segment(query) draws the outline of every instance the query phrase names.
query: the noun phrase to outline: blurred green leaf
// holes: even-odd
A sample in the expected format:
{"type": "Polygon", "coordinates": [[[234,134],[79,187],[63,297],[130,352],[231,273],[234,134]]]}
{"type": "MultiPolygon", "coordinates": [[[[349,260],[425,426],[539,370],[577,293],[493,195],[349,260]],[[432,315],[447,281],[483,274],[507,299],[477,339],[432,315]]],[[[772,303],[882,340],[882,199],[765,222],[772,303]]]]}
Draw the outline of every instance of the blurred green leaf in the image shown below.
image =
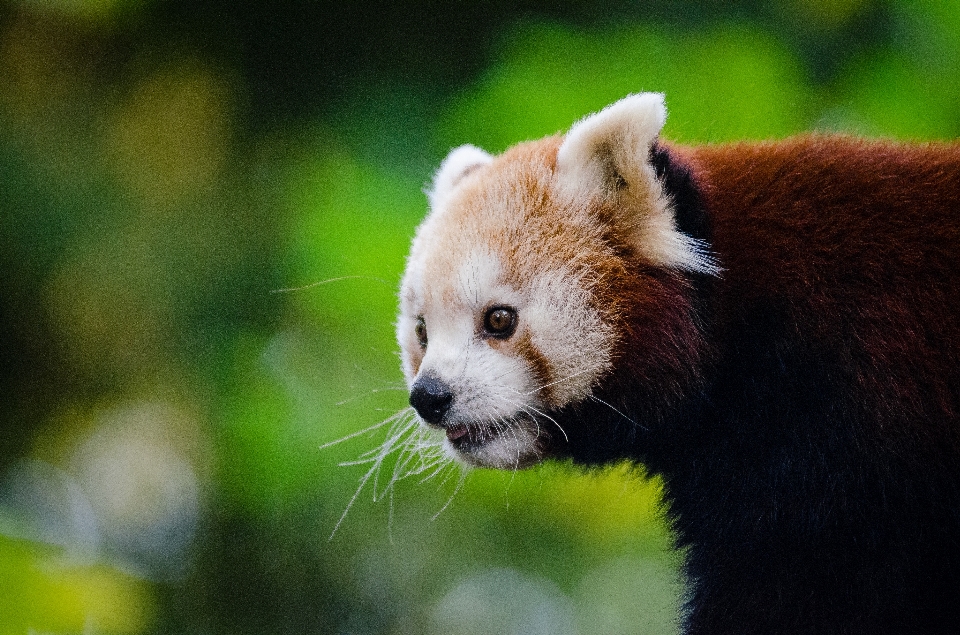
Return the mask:
{"type": "Polygon", "coordinates": [[[27,633],[97,633],[123,635],[145,632],[150,625],[154,611],[153,596],[145,583],[101,565],[72,565],[56,549],[0,536],[0,635],[23,635],[27,633]]]}
{"type": "Polygon", "coordinates": [[[912,61],[897,53],[886,52],[865,61],[852,72],[844,91],[846,96],[845,103],[863,131],[873,136],[891,136],[902,139],[923,140],[953,138],[960,134],[960,70],[951,78],[915,65],[912,61]]]}
{"type": "Polygon", "coordinates": [[[750,26],[733,24],[686,36],[659,28],[640,26],[583,34],[560,26],[540,24],[519,32],[484,79],[455,103],[439,125],[440,143],[450,146],[470,142],[497,152],[516,142],[565,130],[577,119],[630,93],[646,91],[665,92],[669,114],[666,136],[681,141],[719,141],[737,139],[780,137],[803,130],[818,105],[797,61],[772,35],[750,26]]]}

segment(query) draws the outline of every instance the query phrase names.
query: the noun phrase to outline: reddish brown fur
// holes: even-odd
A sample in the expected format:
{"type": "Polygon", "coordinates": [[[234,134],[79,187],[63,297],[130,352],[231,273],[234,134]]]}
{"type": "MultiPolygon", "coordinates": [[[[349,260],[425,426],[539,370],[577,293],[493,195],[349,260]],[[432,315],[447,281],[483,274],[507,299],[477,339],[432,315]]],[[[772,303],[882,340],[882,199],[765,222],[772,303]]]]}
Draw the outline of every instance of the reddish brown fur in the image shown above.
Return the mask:
{"type": "Polygon", "coordinates": [[[731,325],[756,303],[782,297],[807,338],[814,338],[827,348],[844,345],[843,338],[856,337],[878,372],[859,378],[870,396],[891,395],[891,404],[906,398],[920,401],[933,395],[951,413],[959,410],[947,381],[956,380],[957,368],[947,364],[960,358],[960,290],[960,146],[944,144],[910,145],[845,137],[804,136],[780,142],[676,149],[691,164],[713,224],[712,249],[721,256],[725,271],[718,286],[721,325],[731,325]],[[905,358],[924,366],[922,386],[905,358]]]}
{"type": "Polygon", "coordinates": [[[553,396],[552,383],[555,379],[551,364],[545,355],[533,345],[529,332],[520,334],[515,345],[516,354],[524,358],[529,366],[539,388],[538,393],[544,403],[553,405],[555,401],[553,396]]]}

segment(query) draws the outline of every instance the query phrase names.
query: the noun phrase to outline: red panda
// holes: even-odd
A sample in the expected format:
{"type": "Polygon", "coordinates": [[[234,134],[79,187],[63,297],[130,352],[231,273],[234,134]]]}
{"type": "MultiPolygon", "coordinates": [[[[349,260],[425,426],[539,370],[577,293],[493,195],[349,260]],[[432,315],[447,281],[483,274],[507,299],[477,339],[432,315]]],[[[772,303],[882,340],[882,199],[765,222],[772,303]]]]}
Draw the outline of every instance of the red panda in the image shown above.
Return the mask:
{"type": "Polygon", "coordinates": [[[569,459],[586,467],[633,460],[663,479],[666,507],[689,586],[682,621],[685,634],[826,633],[960,633],[960,143],[912,145],[839,136],[808,135],[777,142],[685,147],[658,139],[666,116],[662,95],[638,93],[576,123],[566,135],[520,144],[495,158],[470,145],[455,149],[441,165],[429,194],[431,210],[415,236],[401,288],[397,333],[412,406],[425,426],[443,431],[448,454],[470,465],[516,470],[547,459],[569,459]]]}

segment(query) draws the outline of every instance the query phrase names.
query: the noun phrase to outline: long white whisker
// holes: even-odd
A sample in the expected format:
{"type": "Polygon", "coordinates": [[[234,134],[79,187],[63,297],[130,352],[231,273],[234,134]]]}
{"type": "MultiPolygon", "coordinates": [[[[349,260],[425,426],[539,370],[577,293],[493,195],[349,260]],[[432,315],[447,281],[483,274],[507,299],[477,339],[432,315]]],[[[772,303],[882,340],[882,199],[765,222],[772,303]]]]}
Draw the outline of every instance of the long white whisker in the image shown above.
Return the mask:
{"type": "Polygon", "coordinates": [[[519,468],[521,457],[521,452],[520,441],[515,428],[509,422],[505,422],[507,428],[511,433],[513,437],[515,442],[516,452],[516,458],[514,466],[514,472],[520,469],[519,468]]]}
{"type": "Polygon", "coordinates": [[[593,400],[606,406],[619,415],[628,421],[636,425],[640,426],[640,424],[629,417],[609,403],[593,395],[590,395],[589,398],[593,400]]]}
{"type": "Polygon", "coordinates": [[[594,370],[589,368],[578,372],[568,375],[564,377],[542,385],[524,394],[527,395],[535,393],[540,391],[550,386],[566,381],[570,379],[594,370]]]}
{"type": "Polygon", "coordinates": [[[452,502],[456,495],[461,489],[466,478],[468,471],[462,471],[461,475],[455,488],[453,492],[449,498],[436,514],[434,514],[431,520],[435,521],[440,514],[447,509],[452,502]]]}
{"type": "Polygon", "coordinates": [[[566,441],[569,442],[569,438],[567,434],[563,428],[554,418],[547,414],[532,406],[526,406],[523,408],[531,410],[538,415],[545,418],[553,423],[560,431],[563,435],[566,441]]]}
{"type": "Polygon", "coordinates": [[[327,284],[341,281],[355,279],[376,281],[389,286],[393,288],[393,284],[381,278],[371,276],[357,275],[350,275],[337,277],[327,279],[297,287],[282,288],[269,291],[274,294],[301,291],[327,284]]]}
{"type": "MultiPolygon", "coordinates": [[[[498,398],[505,402],[526,413],[536,425],[538,436],[540,432],[540,424],[538,418],[533,413],[548,420],[554,424],[563,435],[566,441],[569,442],[569,437],[561,425],[551,416],[531,405],[510,399],[498,394],[498,398]]],[[[514,391],[520,394],[519,391],[514,391]]]]}
{"type": "Polygon", "coordinates": [[[328,540],[332,540],[355,502],[366,483],[379,466],[378,464],[372,467],[360,480],[360,482],[355,492],[351,498],[339,519],[335,525],[328,539],[328,540]]]}
{"type": "Polygon", "coordinates": [[[429,469],[433,469],[428,474],[420,479],[418,483],[422,484],[430,480],[440,474],[450,463],[439,458],[429,464],[429,469]]]}
{"type": "Polygon", "coordinates": [[[449,466],[448,474],[442,478],[437,487],[441,487],[445,485],[453,475],[457,473],[459,468],[464,479],[467,472],[467,468],[453,461],[446,461],[444,466],[449,466]]]}
{"type": "MultiPolygon", "coordinates": [[[[441,476],[441,487],[456,473],[459,465],[448,456],[441,442],[431,436],[430,432],[422,426],[413,408],[405,408],[378,423],[320,446],[324,448],[385,428],[387,432],[383,441],[376,447],[361,453],[358,458],[340,463],[345,466],[364,465],[366,469],[359,481],[357,488],[330,534],[330,540],[334,537],[364,488],[370,486],[373,500],[378,501],[389,497],[388,526],[389,538],[393,540],[392,529],[394,513],[396,484],[405,478],[418,477],[421,483],[441,476]],[[393,465],[387,474],[382,471],[389,460],[393,465]]],[[[467,474],[464,470],[453,493],[434,518],[447,508],[461,488],[467,474]]]]}
{"type": "MultiPolygon", "coordinates": [[[[381,465],[384,460],[397,449],[403,450],[404,446],[401,442],[403,438],[411,432],[416,424],[415,420],[411,419],[404,424],[400,425],[395,429],[391,429],[392,434],[384,443],[381,447],[381,451],[378,455],[377,466],[381,465]]],[[[396,478],[392,479],[380,494],[377,493],[379,482],[380,469],[377,469],[374,479],[373,486],[373,500],[376,502],[392,485],[396,478]]]]}
{"type": "Polygon", "coordinates": [[[401,453],[398,457],[389,481],[380,496],[388,490],[392,491],[394,485],[398,481],[421,472],[424,459],[423,450],[427,447],[419,436],[420,428],[416,420],[412,419],[411,424],[405,427],[397,436],[398,440],[397,445],[401,453]],[[414,462],[419,462],[415,467],[410,467],[414,462]]]}
{"type": "Polygon", "coordinates": [[[500,380],[523,369],[519,366],[516,366],[496,377],[491,379],[491,383],[500,384],[500,380]]]}
{"type": "Polygon", "coordinates": [[[373,425],[361,430],[354,432],[335,440],[322,444],[318,449],[322,450],[359,436],[372,432],[388,424],[395,422],[403,416],[412,414],[414,408],[410,407],[400,411],[389,417],[373,425]]]}
{"type": "Polygon", "coordinates": [[[395,386],[390,386],[371,390],[365,393],[351,397],[335,403],[336,406],[341,406],[371,396],[369,395],[390,391],[406,391],[407,387],[404,385],[399,385],[395,386]]]}

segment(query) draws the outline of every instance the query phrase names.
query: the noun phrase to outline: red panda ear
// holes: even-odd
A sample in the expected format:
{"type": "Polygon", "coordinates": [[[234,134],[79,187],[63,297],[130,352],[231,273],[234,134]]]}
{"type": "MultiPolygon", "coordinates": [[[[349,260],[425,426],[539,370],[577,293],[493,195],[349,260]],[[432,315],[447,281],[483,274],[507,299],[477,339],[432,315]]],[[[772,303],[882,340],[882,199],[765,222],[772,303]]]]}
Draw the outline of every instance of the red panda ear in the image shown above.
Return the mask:
{"type": "Polygon", "coordinates": [[[631,189],[645,188],[652,169],[649,164],[649,151],[665,123],[666,113],[663,95],[658,93],[642,93],[628,96],[598,112],[582,119],[572,127],[558,151],[557,160],[558,169],[568,181],[594,193],[599,190],[611,194],[626,188],[631,189]]]}
{"type": "Polygon", "coordinates": [[[470,172],[491,162],[493,157],[477,147],[470,145],[463,145],[452,150],[444,160],[434,176],[432,186],[427,193],[432,209],[437,209],[449,195],[458,183],[470,172]]]}
{"type": "Polygon", "coordinates": [[[677,230],[672,206],[656,176],[650,157],[650,151],[665,122],[666,112],[663,95],[658,93],[643,93],[629,96],[576,123],[567,134],[558,151],[556,172],[559,188],[574,205],[583,205],[602,200],[614,213],[615,229],[621,232],[643,258],[655,265],[705,273],[715,274],[718,270],[700,243],[677,230]]]}

